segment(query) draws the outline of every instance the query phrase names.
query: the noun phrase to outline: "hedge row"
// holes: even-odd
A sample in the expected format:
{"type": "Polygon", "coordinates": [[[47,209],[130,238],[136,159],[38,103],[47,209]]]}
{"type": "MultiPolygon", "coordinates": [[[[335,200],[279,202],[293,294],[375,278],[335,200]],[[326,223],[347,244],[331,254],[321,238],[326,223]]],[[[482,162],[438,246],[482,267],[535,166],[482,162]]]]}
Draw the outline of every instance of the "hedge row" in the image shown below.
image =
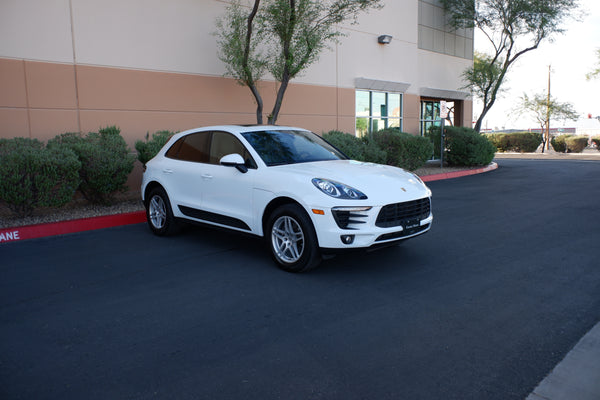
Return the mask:
{"type": "MultiPolygon", "coordinates": [[[[433,155],[438,158],[440,157],[441,140],[441,132],[439,127],[433,127],[425,138],[391,130],[375,132],[371,136],[358,138],[353,135],[335,131],[324,133],[323,137],[351,158],[355,160],[389,164],[397,166],[410,170],[414,170],[422,166],[433,155]]],[[[495,146],[484,136],[469,128],[448,126],[444,129],[445,135],[445,159],[449,165],[464,166],[476,166],[489,164],[494,157],[496,150],[495,146]]]]}
{"type": "Polygon", "coordinates": [[[587,147],[589,138],[586,136],[561,135],[551,139],[551,143],[553,148],[556,152],[571,153],[580,153],[587,147]]]}
{"type": "MultiPolygon", "coordinates": [[[[340,150],[350,158],[361,161],[393,165],[410,170],[414,170],[422,166],[432,156],[432,145],[428,139],[393,130],[381,130],[368,137],[359,138],[353,135],[338,131],[332,131],[322,134],[324,138],[340,150]]],[[[143,165],[156,155],[174,133],[169,131],[158,131],[151,136],[147,133],[144,141],[138,140],[135,144],[139,160],[143,165]]]]}
{"type": "MultiPolygon", "coordinates": [[[[21,216],[29,215],[36,207],[59,207],[71,201],[78,189],[88,201],[101,204],[110,204],[115,193],[127,190],[126,182],[133,168],[134,159],[116,125],[85,134],[77,133],[67,133],[56,136],[45,144],[36,139],[15,138],[11,139],[0,139],[0,199],[15,213],[21,216]]],[[[394,130],[383,130],[363,138],[337,131],[326,132],[323,137],[351,158],[362,161],[393,165],[410,170],[414,170],[424,165],[431,157],[436,146],[439,155],[439,129],[433,130],[429,138],[412,135],[394,130]]],[[[488,140],[471,129],[448,127],[446,131],[446,158],[450,165],[485,165],[492,161],[495,149],[488,140]]],[[[156,155],[174,133],[169,131],[159,131],[135,143],[139,161],[144,164],[156,155]]]]}
{"type": "Polygon", "coordinates": [[[80,182],[78,171],[81,167],[81,163],[74,152],[67,148],[48,148],[41,142],[36,139],[22,138],[0,139],[0,200],[4,201],[12,212],[21,216],[28,216],[37,207],[58,207],[70,202],[80,182]]]}
{"type": "Polygon", "coordinates": [[[543,138],[541,133],[527,132],[516,132],[514,133],[504,133],[488,134],[487,137],[496,148],[501,152],[535,152],[542,142],[543,138]]]}
{"type": "Polygon", "coordinates": [[[70,202],[78,189],[88,201],[108,205],[116,192],[125,191],[127,179],[133,168],[135,156],[131,155],[125,141],[120,134],[119,128],[112,126],[84,135],[77,133],[66,133],[49,140],[46,146],[36,139],[17,138],[0,140],[0,200],[6,203],[11,211],[20,216],[28,216],[37,207],[58,207],[70,202]]]}
{"type": "MultiPolygon", "coordinates": [[[[449,165],[460,166],[475,166],[488,165],[493,159],[496,152],[496,148],[486,136],[470,128],[462,127],[448,126],[444,128],[445,146],[444,159],[449,165]]],[[[428,134],[432,141],[434,146],[434,153],[436,157],[440,157],[441,139],[441,131],[440,127],[432,127],[428,134]]]]}
{"type": "Polygon", "coordinates": [[[383,130],[374,133],[370,136],[359,138],[353,135],[337,131],[331,131],[323,134],[323,138],[339,149],[350,158],[360,161],[378,163],[391,165],[403,168],[409,170],[414,170],[424,165],[427,160],[431,158],[433,147],[430,141],[426,138],[412,135],[394,130],[383,130]]]}

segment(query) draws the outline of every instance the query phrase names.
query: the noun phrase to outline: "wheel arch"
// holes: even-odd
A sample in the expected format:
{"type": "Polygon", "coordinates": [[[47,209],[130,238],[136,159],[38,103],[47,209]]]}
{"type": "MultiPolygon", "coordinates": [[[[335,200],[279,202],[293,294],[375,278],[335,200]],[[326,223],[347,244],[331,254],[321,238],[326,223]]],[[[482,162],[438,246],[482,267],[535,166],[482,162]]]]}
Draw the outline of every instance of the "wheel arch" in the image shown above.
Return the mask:
{"type": "Polygon", "coordinates": [[[268,222],[271,215],[276,209],[283,205],[288,204],[295,204],[299,206],[304,209],[301,203],[289,197],[277,197],[270,201],[267,205],[262,215],[262,236],[266,238],[267,226],[268,222]]]}
{"type": "Polygon", "coordinates": [[[155,181],[150,181],[146,186],[143,193],[143,198],[144,204],[147,202],[148,196],[151,191],[158,187],[164,189],[162,190],[166,190],[164,188],[159,182],[155,181]]]}

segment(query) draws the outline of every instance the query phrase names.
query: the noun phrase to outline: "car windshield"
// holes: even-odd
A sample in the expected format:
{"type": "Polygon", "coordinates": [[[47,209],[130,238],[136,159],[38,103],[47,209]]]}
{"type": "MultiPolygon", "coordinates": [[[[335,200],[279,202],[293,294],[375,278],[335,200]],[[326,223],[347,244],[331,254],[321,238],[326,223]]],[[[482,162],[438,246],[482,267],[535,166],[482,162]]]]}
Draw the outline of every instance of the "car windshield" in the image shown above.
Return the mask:
{"type": "Polygon", "coordinates": [[[243,136],[257,152],[267,166],[271,166],[319,161],[347,159],[344,155],[317,135],[311,132],[306,131],[288,130],[267,130],[242,133],[243,136]]]}

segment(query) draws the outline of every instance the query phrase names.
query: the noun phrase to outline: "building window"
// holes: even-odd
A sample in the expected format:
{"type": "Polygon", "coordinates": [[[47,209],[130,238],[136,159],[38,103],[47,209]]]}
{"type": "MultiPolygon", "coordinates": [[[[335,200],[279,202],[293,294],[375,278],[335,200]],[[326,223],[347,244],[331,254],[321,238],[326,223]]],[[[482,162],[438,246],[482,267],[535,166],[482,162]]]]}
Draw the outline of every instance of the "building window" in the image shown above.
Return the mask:
{"type": "Polygon", "coordinates": [[[361,137],[383,129],[393,129],[402,130],[402,94],[398,93],[358,90],[356,90],[356,136],[361,137]]]}
{"type": "MultiPolygon", "coordinates": [[[[420,134],[423,136],[427,134],[432,126],[440,126],[440,100],[432,99],[423,99],[421,103],[420,130],[420,134]]],[[[447,107],[449,111],[446,125],[454,125],[454,102],[447,101],[447,107]]]]}
{"type": "Polygon", "coordinates": [[[457,57],[472,60],[474,51],[474,32],[473,28],[464,28],[456,29],[448,24],[448,18],[445,12],[444,7],[440,0],[419,0],[418,19],[418,48],[457,57]]]}

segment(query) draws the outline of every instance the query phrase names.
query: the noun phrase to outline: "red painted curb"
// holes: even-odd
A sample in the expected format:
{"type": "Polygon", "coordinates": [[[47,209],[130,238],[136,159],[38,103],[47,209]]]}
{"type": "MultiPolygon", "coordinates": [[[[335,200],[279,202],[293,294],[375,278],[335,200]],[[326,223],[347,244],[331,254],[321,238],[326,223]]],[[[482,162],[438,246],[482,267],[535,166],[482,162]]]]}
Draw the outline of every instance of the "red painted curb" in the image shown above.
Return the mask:
{"type": "Polygon", "coordinates": [[[129,213],[119,214],[58,222],[10,228],[0,229],[0,243],[7,242],[11,242],[50,236],[66,234],[106,228],[124,225],[141,223],[146,221],[145,211],[138,211],[129,213]]]}
{"type": "MultiPolygon", "coordinates": [[[[112,227],[146,222],[146,216],[144,211],[138,211],[129,213],[119,214],[51,223],[10,228],[0,229],[0,243],[12,242],[43,237],[59,235],[112,227]]],[[[492,163],[486,167],[475,169],[437,174],[423,176],[421,179],[426,182],[448,179],[477,174],[497,169],[499,165],[492,163]]]]}
{"type": "Polygon", "coordinates": [[[436,174],[427,175],[420,178],[425,182],[435,181],[439,180],[456,178],[466,176],[482,173],[494,170],[498,168],[498,163],[493,162],[486,167],[480,168],[467,170],[436,174]]]}

